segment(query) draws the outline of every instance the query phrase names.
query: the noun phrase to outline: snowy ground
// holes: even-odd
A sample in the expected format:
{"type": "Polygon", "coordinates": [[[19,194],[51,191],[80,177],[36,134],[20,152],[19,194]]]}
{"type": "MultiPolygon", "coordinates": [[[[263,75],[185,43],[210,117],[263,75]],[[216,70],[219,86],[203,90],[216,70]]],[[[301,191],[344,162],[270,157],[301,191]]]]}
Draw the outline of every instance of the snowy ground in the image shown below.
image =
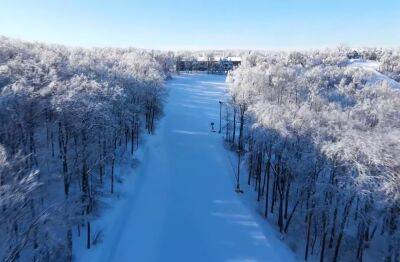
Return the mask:
{"type": "Polygon", "coordinates": [[[89,251],[77,250],[75,259],[82,261],[250,261],[295,261],[294,255],[278,238],[272,228],[240,200],[234,191],[234,176],[232,167],[222,143],[221,135],[210,132],[210,122],[214,122],[218,131],[219,117],[219,100],[224,99],[225,91],[224,76],[200,74],[183,74],[166,83],[170,93],[165,111],[165,116],[158,125],[156,134],[148,139],[141,152],[141,164],[123,186],[124,196],[95,223],[96,228],[101,227],[105,233],[103,242],[89,251]]]}
{"type": "Polygon", "coordinates": [[[349,65],[347,66],[357,68],[361,68],[365,70],[371,74],[371,78],[370,79],[369,84],[374,85],[379,85],[383,82],[386,81],[391,88],[400,90],[400,83],[383,74],[378,71],[379,69],[379,62],[375,61],[358,59],[351,59],[349,65]]]}

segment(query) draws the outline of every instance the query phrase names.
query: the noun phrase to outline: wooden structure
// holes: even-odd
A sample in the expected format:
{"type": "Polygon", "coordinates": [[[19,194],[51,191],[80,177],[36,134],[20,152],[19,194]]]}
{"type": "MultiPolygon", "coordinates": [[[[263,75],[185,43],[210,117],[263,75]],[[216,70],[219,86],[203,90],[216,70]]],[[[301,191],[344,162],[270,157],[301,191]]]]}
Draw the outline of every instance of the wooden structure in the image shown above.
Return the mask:
{"type": "Polygon", "coordinates": [[[216,57],[212,58],[200,57],[189,59],[178,59],[176,62],[176,67],[177,71],[206,71],[209,73],[216,73],[220,74],[223,73],[227,73],[228,71],[233,69],[240,65],[241,61],[241,57],[216,57]]]}

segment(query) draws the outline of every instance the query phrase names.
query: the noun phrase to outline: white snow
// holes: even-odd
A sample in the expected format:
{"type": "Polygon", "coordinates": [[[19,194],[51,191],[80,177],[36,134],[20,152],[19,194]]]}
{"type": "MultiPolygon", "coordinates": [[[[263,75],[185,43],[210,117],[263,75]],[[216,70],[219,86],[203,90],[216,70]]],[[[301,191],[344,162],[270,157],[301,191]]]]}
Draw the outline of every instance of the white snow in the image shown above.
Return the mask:
{"type": "Polygon", "coordinates": [[[155,135],[150,137],[142,148],[140,165],[123,185],[124,196],[118,201],[114,201],[112,209],[107,211],[93,226],[104,230],[104,242],[89,250],[77,249],[75,258],[79,261],[251,261],[295,261],[295,256],[277,236],[274,229],[240,199],[234,191],[234,174],[228,156],[228,152],[223,148],[222,135],[210,132],[210,123],[214,121],[217,132],[219,127],[219,106],[218,101],[225,98],[225,76],[201,74],[183,74],[166,83],[170,93],[165,110],[165,117],[160,121],[155,135]]]}
{"type": "Polygon", "coordinates": [[[377,61],[368,60],[360,59],[350,59],[350,63],[349,65],[353,67],[361,67],[365,69],[377,71],[379,68],[379,62],[377,61]]]}
{"type": "Polygon", "coordinates": [[[349,65],[347,66],[355,68],[361,68],[371,73],[371,77],[369,83],[369,84],[374,85],[379,85],[383,82],[386,81],[390,87],[396,89],[400,89],[400,83],[391,78],[386,75],[383,74],[378,71],[380,66],[379,62],[375,61],[359,59],[351,59],[349,65]]]}

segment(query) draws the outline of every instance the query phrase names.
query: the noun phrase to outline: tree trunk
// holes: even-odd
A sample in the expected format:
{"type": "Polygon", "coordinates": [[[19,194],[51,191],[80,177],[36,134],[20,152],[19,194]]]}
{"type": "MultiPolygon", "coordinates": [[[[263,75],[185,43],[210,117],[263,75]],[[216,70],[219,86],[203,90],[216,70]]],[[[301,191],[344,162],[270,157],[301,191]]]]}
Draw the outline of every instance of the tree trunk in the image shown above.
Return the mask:
{"type": "Polygon", "coordinates": [[[138,122],[134,125],[136,125],[136,131],[135,129],[136,135],[136,148],[140,147],[139,146],[139,142],[140,128],[139,122],[138,122]]]}
{"type": "Polygon", "coordinates": [[[72,262],[72,257],[73,253],[72,249],[73,245],[72,240],[72,230],[70,226],[68,226],[66,237],[67,245],[67,255],[66,253],[67,262],[72,262]]]}
{"type": "Polygon", "coordinates": [[[91,247],[91,226],[90,221],[87,221],[87,238],[86,245],[87,249],[90,249],[91,247]]]}
{"type": "Polygon", "coordinates": [[[338,207],[337,204],[334,210],[332,226],[331,231],[329,243],[329,248],[332,248],[333,247],[333,243],[335,236],[336,228],[336,224],[338,209],[338,207]]]}
{"type": "Polygon", "coordinates": [[[323,222],[322,220],[323,226],[323,235],[321,241],[321,245],[320,258],[320,262],[322,262],[324,261],[324,257],[326,242],[327,231],[326,226],[326,216],[324,212],[323,217],[323,222]]]}
{"type": "Polygon", "coordinates": [[[267,178],[266,187],[265,210],[264,215],[267,219],[268,215],[268,207],[269,197],[270,179],[270,157],[267,162],[266,168],[265,173],[266,171],[266,180],[267,178]]]}
{"type": "Polygon", "coordinates": [[[238,144],[239,151],[242,151],[244,149],[243,146],[243,134],[244,120],[245,106],[243,105],[241,106],[240,107],[240,121],[239,140],[238,144]]]}
{"type": "Polygon", "coordinates": [[[271,208],[270,212],[273,213],[274,211],[274,207],[276,199],[277,183],[277,178],[275,173],[272,189],[272,199],[271,208]]]}
{"type": "Polygon", "coordinates": [[[287,219],[288,213],[289,196],[290,187],[290,183],[288,182],[286,187],[285,200],[285,205],[284,218],[287,219]]]}
{"type": "Polygon", "coordinates": [[[115,164],[116,154],[115,156],[116,152],[116,138],[117,140],[116,135],[114,139],[113,154],[111,162],[111,183],[110,187],[111,185],[110,191],[112,195],[114,192],[114,174],[115,164]]]}
{"type": "Polygon", "coordinates": [[[132,126],[131,135],[131,152],[132,156],[134,152],[134,128],[135,130],[134,126],[132,126]]]}
{"type": "Polygon", "coordinates": [[[339,253],[339,249],[343,238],[345,225],[349,216],[350,212],[350,210],[354,197],[351,197],[349,201],[347,203],[344,210],[343,217],[341,222],[338,236],[336,244],[335,249],[333,260],[333,262],[336,262],[338,258],[339,253]]]}
{"type": "Polygon", "coordinates": [[[154,106],[153,108],[151,118],[151,133],[155,132],[154,131],[154,125],[155,111],[154,106]]]}
{"type": "Polygon", "coordinates": [[[308,258],[309,249],[310,239],[311,232],[312,218],[312,211],[309,211],[308,216],[308,225],[307,229],[306,244],[305,255],[304,259],[307,260],[308,258]]]}
{"type": "Polygon", "coordinates": [[[280,204],[279,202],[279,207],[278,224],[280,233],[284,232],[283,231],[283,194],[279,194],[280,204]]]}
{"type": "Polygon", "coordinates": [[[248,174],[248,185],[250,185],[252,175],[253,169],[253,154],[250,149],[250,159],[248,174]]]}
{"type": "Polygon", "coordinates": [[[233,106],[234,112],[233,124],[233,128],[232,143],[233,147],[235,147],[235,143],[236,129],[236,114],[237,114],[236,110],[236,106],[235,105],[233,106]]]}
{"type": "Polygon", "coordinates": [[[260,151],[258,155],[257,172],[257,176],[258,186],[257,191],[258,189],[258,194],[257,201],[259,202],[261,198],[261,182],[262,178],[261,180],[262,164],[262,154],[260,151]]]}
{"type": "Polygon", "coordinates": [[[111,166],[111,186],[110,191],[112,195],[114,192],[114,171],[115,159],[113,155],[111,166]]]}
{"type": "Polygon", "coordinates": [[[286,225],[284,231],[286,233],[288,232],[288,228],[292,219],[293,216],[300,202],[300,200],[297,200],[293,208],[291,213],[290,213],[289,217],[286,222],[286,225]]]}

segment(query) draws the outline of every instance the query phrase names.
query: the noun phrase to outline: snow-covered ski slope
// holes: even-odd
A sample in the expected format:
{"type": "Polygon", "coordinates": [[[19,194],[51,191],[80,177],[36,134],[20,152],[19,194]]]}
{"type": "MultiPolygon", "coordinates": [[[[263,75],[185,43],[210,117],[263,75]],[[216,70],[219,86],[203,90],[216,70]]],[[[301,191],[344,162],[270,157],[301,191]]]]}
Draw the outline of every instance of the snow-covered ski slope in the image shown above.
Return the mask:
{"type": "Polygon", "coordinates": [[[81,261],[175,261],[295,261],[295,255],[280,241],[275,232],[260,216],[254,213],[252,208],[241,201],[234,191],[234,178],[233,169],[225,151],[220,134],[210,132],[210,123],[214,121],[217,131],[219,126],[219,106],[218,101],[225,98],[225,76],[201,74],[182,74],[167,82],[169,95],[164,118],[160,121],[155,135],[150,137],[145,144],[139,168],[134,171],[133,180],[124,185],[126,193],[113,209],[107,211],[102,220],[105,235],[103,242],[90,251],[79,252],[76,258],[81,261]]]}
{"type": "Polygon", "coordinates": [[[390,87],[394,89],[400,90],[400,83],[391,78],[386,75],[383,74],[378,71],[379,67],[379,62],[375,61],[359,59],[351,59],[349,65],[347,66],[354,68],[360,68],[370,73],[371,75],[368,82],[371,85],[378,85],[382,84],[383,81],[387,82],[390,87]]]}

